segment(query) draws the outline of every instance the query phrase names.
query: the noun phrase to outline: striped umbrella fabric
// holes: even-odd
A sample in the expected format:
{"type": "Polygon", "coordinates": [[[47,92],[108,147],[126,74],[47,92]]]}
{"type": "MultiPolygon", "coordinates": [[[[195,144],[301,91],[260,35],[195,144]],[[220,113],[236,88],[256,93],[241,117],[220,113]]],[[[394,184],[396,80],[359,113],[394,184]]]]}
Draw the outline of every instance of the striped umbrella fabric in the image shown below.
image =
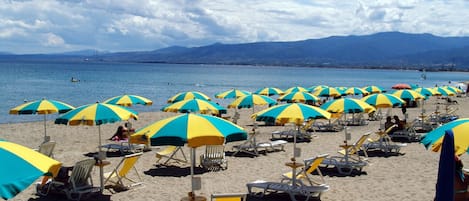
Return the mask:
{"type": "Polygon", "coordinates": [[[132,110],[121,106],[109,104],[101,103],[95,103],[82,106],[68,112],[62,115],[55,120],[55,124],[78,125],[89,125],[87,126],[99,125],[109,123],[113,123],[121,121],[125,121],[131,118],[138,119],[138,113],[132,110]]]}
{"type": "Polygon", "coordinates": [[[236,89],[232,89],[230,90],[218,93],[214,96],[217,98],[223,99],[236,98],[247,95],[250,95],[251,93],[247,91],[243,90],[236,89]]]}
{"type": "Polygon", "coordinates": [[[187,113],[198,112],[202,114],[214,114],[216,115],[221,114],[225,114],[227,113],[227,109],[213,102],[201,99],[187,99],[189,100],[184,100],[173,103],[162,108],[161,110],[165,112],[176,112],[187,113]]]}
{"type": "Polygon", "coordinates": [[[439,94],[441,95],[441,93],[435,91],[431,88],[426,88],[421,87],[414,89],[414,91],[418,92],[423,95],[427,97],[439,94]]]}
{"type": "Polygon", "coordinates": [[[440,94],[442,95],[440,96],[454,96],[457,94],[455,93],[454,92],[443,87],[436,87],[434,88],[433,89],[433,90],[439,93],[440,94]]]}
{"type": "Polygon", "coordinates": [[[307,92],[292,92],[281,96],[276,100],[281,101],[285,101],[289,103],[295,102],[306,103],[314,103],[319,101],[320,99],[312,94],[307,92]]]}
{"type": "Polygon", "coordinates": [[[251,94],[251,95],[242,96],[236,99],[228,105],[228,108],[239,108],[237,109],[244,108],[252,108],[256,105],[268,105],[269,107],[278,103],[273,99],[267,96],[255,94],[251,94]]]}
{"type": "Polygon", "coordinates": [[[398,90],[392,93],[392,95],[394,95],[404,100],[409,100],[413,101],[418,100],[425,99],[425,96],[424,96],[418,92],[417,92],[413,90],[405,89],[401,89],[403,90],[398,90]]]}
{"type": "Polygon", "coordinates": [[[342,94],[339,90],[334,87],[327,87],[329,88],[324,88],[317,90],[311,93],[314,95],[320,97],[340,97],[342,94]]]}
{"type": "Polygon", "coordinates": [[[193,99],[200,99],[210,101],[212,100],[205,94],[201,92],[195,91],[189,91],[187,92],[182,92],[175,95],[169,99],[168,98],[167,103],[173,103],[184,100],[193,99]]]}
{"type": "Polygon", "coordinates": [[[0,167],[0,197],[7,200],[12,198],[22,191],[27,188],[40,177],[46,175],[56,176],[61,166],[61,163],[38,152],[24,146],[14,143],[2,140],[0,140],[0,157],[3,161],[0,167]]]}
{"type": "Polygon", "coordinates": [[[332,116],[330,113],[318,107],[308,105],[301,103],[292,103],[288,104],[284,104],[275,106],[265,109],[254,114],[251,117],[257,121],[274,122],[283,124],[288,123],[294,123],[297,125],[301,125],[305,120],[323,118],[328,119],[332,116]]]}
{"type": "Polygon", "coordinates": [[[361,88],[357,87],[350,87],[345,90],[345,94],[350,95],[368,95],[369,93],[369,92],[361,88]]]}
{"type": "Polygon", "coordinates": [[[372,94],[375,93],[381,93],[383,92],[383,88],[378,86],[372,85],[370,86],[369,86],[362,88],[366,91],[367,91],[372,94]]]}
{"type": "Polygon", "coordinates": [[[318,86],[313,86],[309,88],[308,87],[308,92],[310,92],[310,93],[320,89],[326,88],[330,87],[326,85],[316,85],[318,86]]]}
{"type": "Polygon", "coordinates": [[[462,93],[462,90],[456,87],[452,86],[443,86],[443,88],[445,88],[455,93],[455,94],[462,93]]]}
{"type": "Polygon", "coordinates": [[[254,94],[256,94],[268,96],[279,95],[283,95],[284,93],[285,92],[281,90],[281,89],[273,87],[267,87],[260,89],[254,92],[254,94]]]}
{"type": "Polygon", "coordinates": [[[400,106],[405,103],[405,101],[398,97],[394,95],[390,94],[383,94],[379,93],[377,94],[373,94],[363,97],[361,100],[377,108],[387,108],[396,106],[400,106]]]}
{"type": "Polygon", "coordinates": [[[153,102],[149,99],[141,96],[135,95],[123,95],[119,96],[116,96],[106,100],[102,103],[118,105],[123,106],[129,107],[136,104],[146,105],[149,106],[153,104],[153,102]]]}
{"type": "Polygon", "coordinates": [[[339,98],[341,99],[337,99],[329,101],[320,106],[320,108],[332,113],[363,113],[361,112],[369,113],[376,110],[374,107],[365,102],[361,100],[350,98],[339,98]]]}
{"type": "Polygon", "coordinates": [[[60,114],[67,112],[73,109],[75,109],[75,107],[63,102],[55,100],[42,99],[37,101],[29,102],[24,103],[16,107],[11,109],[8,114],[16,114],[20,115],[27,114],[43,114],[44,116],[44,136],[46,139],[47,135],[47,129],[46,124],[47,114],[59,113],[60,114]]]}
{"type": "Polygon", "coordinates": [[[134,136],[145,135],[150,142],[152,146],[172,145],[177,146],[182,146],[187,143],[189,147],[195,148],[206,145],[220,145],[229,142],[243,140],[247,140],[247,132],[243,130],[243,128],[224,119],[213,116],[198,114],[188,113],[160,120],[137,130],[134,136]]]}
{"type": "Polygon", "coordinates": [[[436,152],[440,150],[442,145],[443,137],[445,135],[445,131],[450,130],[454,133],[454,140],[455,152],[457,155],[461,155],[466,152],[469,153],[469,122],[469,118],[462,118],[447,123],[431,131],[422,137],[421,142],[426,148],[436,152]]]}
{"type": "Polygon", "coordinates": [[[305,88],[300,86],[294,86],[296,87],[291,87],[284,91],[285,93],[285,94],[293,92],[308,92],[308,89],[305,88]]]}

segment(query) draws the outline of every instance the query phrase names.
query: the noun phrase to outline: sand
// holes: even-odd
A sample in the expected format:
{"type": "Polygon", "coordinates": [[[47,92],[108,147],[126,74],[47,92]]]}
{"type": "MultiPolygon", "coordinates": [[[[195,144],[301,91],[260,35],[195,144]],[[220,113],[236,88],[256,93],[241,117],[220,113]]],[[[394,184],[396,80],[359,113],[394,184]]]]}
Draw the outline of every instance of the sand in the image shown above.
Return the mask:
{"type": "MultiPolygon", "coordinates": [[[[414,141],[401,149],[402,154],[388,157],[374,153],[369,158],[369,165],[364,168],[363,173],[350,176],[340,176],[331,171],[324,172],[326,182],[331,189],[322,195],[321,200],[349,200],[372,201],[401,200],[412,201],[433,200],[438,167],[439,154],[425,149],[423,145],[414,141]]],[[[227,170],[215,172],[205,172],[200,168],[196,168],[196,175],[202,179],[202,188],[195,193],[209,198],[211,193],[247,193],[246,183],[256,180],[280,181],[281,174],[291,170],[285,164],[292,156],[293,143],[289,143],[285,147],[286,151],[273,152],[255,157],[227,156],[228,166],[227,170]]],[[[153,147],[152,151],[145,152],[136,165],[137,170],[145,183],[126,191],[113,194],[106,190],[102,196],[92,198],[89,200],[178,200],[187,195],[191,188],[189,164],[172,163],[170,167],[161,167],[155,166],[155,154],[159,147],[153,147]]],[[[97,152],[98,138],[98,126],[75,126],[55,125],[51,119],[47,124],[47,132],[57,144],[54,152],[55,158],[67,166],[71,166],[77,161],[88,158],[89,153],[97,152]]],[[[311,142],[301,142],[296,145],[302,150],[298,161],[321,154],[338,155],[339,145],[343,143],[344,137],[344,132],[316,132],[311,142]]],[[[1,138],[33,148],[37,148],[43,138],[43,122],[33,122],[31,123],[5,124],[0,125],[2,132],[1,138]]],[[[153,112],[140,114],[138,121],[132,121],[134,128],[139,128],[161,119],[176,115],[175,113],[153,112]]],[[[377,131],[379,127],[379,121],[371,121],[365,126],[351,126],[347,129],[353,134],[350,143],[354,142],[364,133],[377,131]]],[[[66,200],[65,196],[38,197],[35,193],[35,186],[33,185],[11,200],[66,200]]],[[[280,126],[259,126],[257,141],[270,141],[272,131],[284,129],[280,126]]],[[[455,112],[461,117],[469,117],[469,98],[454,98],[460,104],[451,106],[459,109],[455,112]]],[[[253,109],[241,109],[238,124],[247,130],[251,130],[252,121],[250,117],[253,109]]],[[[104,139],[109,138],[121,123],[101,125],[103,143],[112,143],[104,139]]],[[[444,102],[433,96],[425,105],[427,113],[435,111],[435,107],[445,108],[437,102],[444,102]]],[[[104,168],[105,172],[110,171],[122,158],[115,155],[106,159],[112,163],[104,168]]],[[[408,108],[409,119],[414,119],[419,115],[421,108],[408,108]]],[[[289,200],[287,195],[267,197],[263,200],[289,200]]],[[[94,185],[99,186],[98,168],[94,168],[93,173],[94,185]]],[[[242,142],[233,142],[226,145],[227,154],[232,153],[232,146],[242,142]]],[[[400,108],[393,108],[392,113],[403,117],[400,108]]],[[[469,158],[463,154],[462,161],[469,165],[469,158]]],[[[204,147],[199,147],[197,151],[197,157],[204,151],[204,147]]],[[[189,149],[184,146],[184,152],[189,156],[189,149]]],[[[255,111],[260,111],[266,107],[258,106],[255,111]]],[[[232,115],[234,110],[230,110],[228,115],[232,115]]],[[[247,200],[257,200],[252,197],[247,200]]],[[[137,176],[132,172],[131,177],[137,176]]]]}

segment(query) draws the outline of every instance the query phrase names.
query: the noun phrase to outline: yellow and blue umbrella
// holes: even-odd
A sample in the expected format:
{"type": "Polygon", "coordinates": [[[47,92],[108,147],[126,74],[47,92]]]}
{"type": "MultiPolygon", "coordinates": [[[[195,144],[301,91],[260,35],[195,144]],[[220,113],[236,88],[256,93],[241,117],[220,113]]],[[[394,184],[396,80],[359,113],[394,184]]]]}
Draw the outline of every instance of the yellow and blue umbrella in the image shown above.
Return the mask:
{"type": "Polygon", "coordinates": [[[320,99],[312,94],[307,92],[292,92],[281,96],[276,100],[281,101],[285,101],[289,103],[295,102],[306,103],[314,103],[319,101],[320,99]]]}
{"type": "Polygon", "coordinates": [[[402,90],[398,90],[392,93],[392,95],[394,95],[404,100],[414,101],[419,100],[425,99],[425,96],[424,96],[420,93],[413,90],[405,89],[400,89],[402,90]]]}
{"type": "Polygon", "coordinates": [[[6,141],[0,140],[0,157],[3,162],[0,168],[0,197],[4,199],[10,199],[25,189],[42,176],[56,176],[61,166],[61,163],[38,152],[18,144],[6,141]]]}
{"type": "Polygon", "coordinates": [[[331,100],[327,102],[320,106],[320,108],[332,113],[363,113],[361,112],[369,113],[376,110],[374,107],[365,102],[361,100],[350,98],[341,98],[339,99],[331,100]]]}
{"type": "Polygon", "coordinates": [[[154,103],[149,99],[141,96],[135,95],[129,95],[125,94],[127,95],[116,96],[106,100],[104,103],[109,104],[119,105],[129,107],[136,104],[147,105],[151,105],[154,103]]]}
{"type": "Polygon", "coordinates": [[[330,87],[326,85],[316,85],[318,86],[313,86],[309,88],[308,89],[309,92],[313,92],[320,89],[326,88],[330,87]]]}
{"type": "Polygon", "coordinates": [[[413,90],[417,92],[418,92],[423,95],[427,97],[439,94],[441,95],[441,93],[435,91],[431,88],[426,88],[420,87],[413,90]]]}
{"type": "Polygon", "coordinates": [[[457,94],[452,91],[446,88],[442,87],[436,87],[432,89],[437,92],[442,96],[454,96],[457,94]]]}
{"type": "Polygon", "coordinates": [[[342,92],[337,89],[334,87],[328,87],[326,88],[319,89],[317,90],[312,92],[313,95],[320,97],[338,97],[342,96],[342,92]]]}
{"type": "Polygon", "coordinates": [[[285,92],[281,90],[281,89],[273,87],[267,87],[260,89],[254,92],[254,94],[264,95],[268,96],[277,95],[283,95],[284,93],[285,92]]]}
{"type": "Polygon", "coordinates": [[[383,90],[381,87],[373,85],[368,86],[363,88],[366,92],[367,91],[372,94],[376,93],[380,93],[384,91],[383,90]]]}
{"type": "Polygon", "coordinates": [[[251,93],[247,91],[243,90],[236,89],[232,89],[230,90],[218,93],[214,96],[217,98],[223,99],[236,98],[247,95],[250,95],[251,93]]]}
{"type": "Polygon", "coordinates": [[[462,90],[456,87],[452,86],[443,86],[443,88],[445,88],[457,94],[460,93],[462,93],[462,90]]]}
{"type": "Polygon", "coordinates": [[[398,97],[394,95],[385,93],[386,94],[376,93],[378,94],[373,94],[363,97],[361,100],[377,108],[388,108],[396,106],[400,106],[405,103],[405,101],[398,97]]]}
{"type": "Polygon", "coordinates": [[[228,108],[239,108],[237,109],[244,108],[254,108],[255,105],[268,105],[269,107],[278,103],[273,99],[267,96],[255,94],[251,94],[251,95],[242,96],[236,99],[228,105],[228,108]]]}
{"type": "Polygon", "coordinates": [[[445,131],[450,130],[454,133],[454,140],[455,152],[457,155],[461,155],[466,152],[469,152],[468,147],[469,149],[469,118],[462,118],[447,123],[435,129],[423,136],[420,142],[428,149],[431,148],[431,150],[436,152],[440,150],[442,145],[443,137],[445,135],[445,131]]]}
{"type": "Polygon", "coordinates": [[[54,100],[43,99],[38,101],[28,102],[24,103],[16,107],[11,109],[8,114],[20,114],[18,115],[27,114],[43,114],[44,116],[44,137],[46,138],[47,134],[46,123],[46,115],[49,114],[57,113],[61,114],[69,111],[76,108],[66,103],[60,101],[54,100]]]}
{"type": "Polygon", "coordinates": [[[365,95],[369,94],[369,92],[361,88],[355,87],[351,87],[349,88],[348,88],[345,90],[345,94],[350,95],[365,95]]]}
{"type": "Polygon", "coordinates": [[[322,118],[329,119],[331,115],[330,113],[318,107],[314,106],[307,105],[302,103],[292,103],[288,104],[284,104],[271,107],[258,112],[250,116],[257,121],[263,121],[267,122],[284,124],[287,123],[295,123],[296,125],[300,125],[304,123],[304,121],[311,119],[315,119],[322,118]]]}
{"type": "MultiPolygon", "coordinates": [[[[221,145],[227,142],[238,141],[247,139],[247,132],[243,130],[243,128],[224,119],[213,116],[188,113],[160,120],[137,130],[134,136],[145,135],[153,146],[167,145],[182,146],[187,143],[190,148],[191,146],[191,178],[193,178],[194,172],[195,148],[206,145],[221,145]]],[[[192,182],[192,195],[194,195],[194,182],[192,182]]]]}
{"type": "Polygon", "coordinates": [[[309,91],[305,88],[300,86],[294,86],[296,87],[291,87],[284,91],[285,93],[285,94],[293,92],[307,92],[309,91]]]}
{"type": "Polygon", "coordinates": [[[201,92],[195,91],[189,91],[187,92],[182,92],[175,95],[169,99],[168,98],[167,103],[173,103],[184,100],[193,99],[200,99],[209,101],[211,100],[208,96],[201,92]]]}
{"type": "MultiPolygon", "coordinates": [[[[95,103],[82,106],[68,112],[62,115],[55,120],[55,124],[62,124],[74,126],[79,125],[83,125],[92,126],[97,125],[99,134],[99,151],[101,154],[101,131],[100,127],[102,124],[119,122],[120,121],[126,121],[131,118],[138,119],[137,112],[122,106],[102,103],[95,103]]],[[[100,165],[100,186],[102,191],[104,187],[103,176],[103,169],[100,165]]]]}
{"type": "Polygon", "coordinates": [[[225,114],[227,113],[227,109],[213,102],[201,99],[187,99],[189,100],[184,100],[173,103],[162,108],[161,110],[165,112],[178,112],[185,113],[198,112],[204,114],[225,114]]]}

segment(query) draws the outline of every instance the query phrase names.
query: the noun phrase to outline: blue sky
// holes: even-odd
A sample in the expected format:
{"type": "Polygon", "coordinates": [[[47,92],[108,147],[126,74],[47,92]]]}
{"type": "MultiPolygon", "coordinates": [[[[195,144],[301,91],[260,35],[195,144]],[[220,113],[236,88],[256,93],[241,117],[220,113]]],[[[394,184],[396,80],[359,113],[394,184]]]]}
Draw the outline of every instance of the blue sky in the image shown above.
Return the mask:
{"type": "Polygon", "coordinates": [[[155,0],[64,0],[60,1],[46,0],[0,0],[0,51],[20,54],[66,52],[87,49],[116,52],[121,51],[154,50],[175,45],[190,47],[207,45],[218,42],[223,43],[244,43],[266,41],[292,41],[332,36],[363,35],[387,31],[399,31],[409,33],[429,33],[439,36],[469,36],[469,0],[412,0],[402,1],[380,0],[298,0],[294,1],[284,0],[155,0]]]}

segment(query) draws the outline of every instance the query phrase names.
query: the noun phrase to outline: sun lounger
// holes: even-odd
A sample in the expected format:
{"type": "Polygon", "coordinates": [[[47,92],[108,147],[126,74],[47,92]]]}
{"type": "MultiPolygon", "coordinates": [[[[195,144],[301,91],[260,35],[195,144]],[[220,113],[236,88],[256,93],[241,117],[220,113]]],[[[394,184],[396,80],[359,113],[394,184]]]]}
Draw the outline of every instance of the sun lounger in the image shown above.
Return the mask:
{"type": "Polygon", "coordinates": [[[142,180],[136,168],[135,169],[135,164],[138,160],[142,154],[142,152],[138,153],[137,153],[124,156],[120,162],[117,165],[111,172],[104,173],[105,183],[104,181],[105,184],[110,183],[115,187],[115,186],[127,188],[133,186],[142,184],[142,180]],[[132,168],[133,169],[134,169],[136,176],[137,174],[138,180],[136,180],[129,178],[128,174],[132,168]],[[124,179],[130,182],[132,183],[129,185],[124,185],[124,179]]]}
{"type": "Polygon", "coordinates": [[[355,160],[352,158],[348,158],[345,156],[332,156],[324,159],[321,164],[321,167],[327,168],[331,167],[336,168],[339,174],[345,175],[349,175],[355,170],[359,172],[362,172],[363,168],[368,165],[368,163],[364,161],[359,161],[355,160]]]}
{"type": "MultiPolygon", "coordinates": [[[[324,178],[320,169],[319,170],[319,166],[322,162],[328,155],[327,154],[324,154],[314,157],[303,160],[305,165],[301,171],[297,172],[296,177],[296,181],[302,182],[302,180],[307,180],[310,186],[311,185],[324,185],[326,184],[324,178]],[[318,173],[320,181],[314,180],[311,176],[311,174],[315,171],[318,173]]],[[[283,184],[286,181],[290,182],[293,178],[293,172],[291,171],[286,173],[285,173],[281,176],[283,177],[281,181],[283,184]]]]}
{"type": "Polygon", "coordinates": [[[47,141],[45,142],[40,145],[38,150],[37,151],[47,156],[52,158],[53,156],[53,151],[55,147],[56,143],[55,141],[47,141]]]}
{"type": "Polygon", "coordinates": [[[246,199],[247,195],[244,193],[225,193],[221,194],[211,194],[211,201],[246,201],[247,197],[246,199]]]}
{"type": "Polygon", "coordinates": [[[224,145],[208,145],[207,144],[205,153],[203,153],[200,157],[200,163],[202,167],[210,171],[223,170],[227,169],[228,167],[228,163],[226,159],[225,158],[224,145]]]}
{"type": "Polygon", "coordinates": [[[178,146],[168,146],[164,149],[159,151],[158,150],[155,156],[157,159],[156,163],[157,163],[164,158],[168,160],[164,161],[161,165],[165,165],[172,160],[178,162],[187,163],[188,161],[182,149],[182,147],[178,146]],[[183,159],[176,158],[176,154],[179,152],[181,152],[183,159]]]}
{"type": "Polygon", "coordinates": [[[307,201],[312,197],[320,199],[321,194],[329,190],[329,186],[325,185],[311,186],[304,185],[300,185],[294,186],[287,183],[276,182],[272,182],[257,180],[258,181],[251,182],[246,184],[249,194],[255,196],[259,196],[261,197],[269,193],[273,193],[282,192],[288,193],[292,201],[297,201],[296,196],[305,196],[307,201]],[[257,193],[253,191],[254,188],[261,189],[261,192],[257,193]]]}
{"type": "Polygon", "coordinates": [[[132,153],[141,152],[144,150],[145,146],[144,144],[137,144],[129,143],[129,141],[120,141],[118,142],[106,144],[101,146],[102,149],[106,149],[107,152],[114,150],[121,152],[121,154],[132,153]]]}
{"type": "Polygon", "coordinates": [[[419,123],[415,120],[411,122],[406,124],[405,128],[401,130],[397,130],[392,133],[388,134],[391,138],[392,140],[397,139],[406,139],[406,141],[411,142],[420,141],[421,135],[415,131],[415,124],[419,123]]]}
{"type": "Polygon", "coordinates": [[[385,132],[379,131],[375,133],[379,136],[377,138],[373,139],[374,138],[369,138],[368,140],[369,142],[363,145],[364,150],[368,152],[371,150],[378,150],[383,152],[387,155],[393,153],[397,154],[401,152],[400,151],[401,147],[403,147],[407,146],[407,144],[397,143],[393,142],[389,136],[388,134],[392,129],[395,126],[388,128],[385,132]]]}

